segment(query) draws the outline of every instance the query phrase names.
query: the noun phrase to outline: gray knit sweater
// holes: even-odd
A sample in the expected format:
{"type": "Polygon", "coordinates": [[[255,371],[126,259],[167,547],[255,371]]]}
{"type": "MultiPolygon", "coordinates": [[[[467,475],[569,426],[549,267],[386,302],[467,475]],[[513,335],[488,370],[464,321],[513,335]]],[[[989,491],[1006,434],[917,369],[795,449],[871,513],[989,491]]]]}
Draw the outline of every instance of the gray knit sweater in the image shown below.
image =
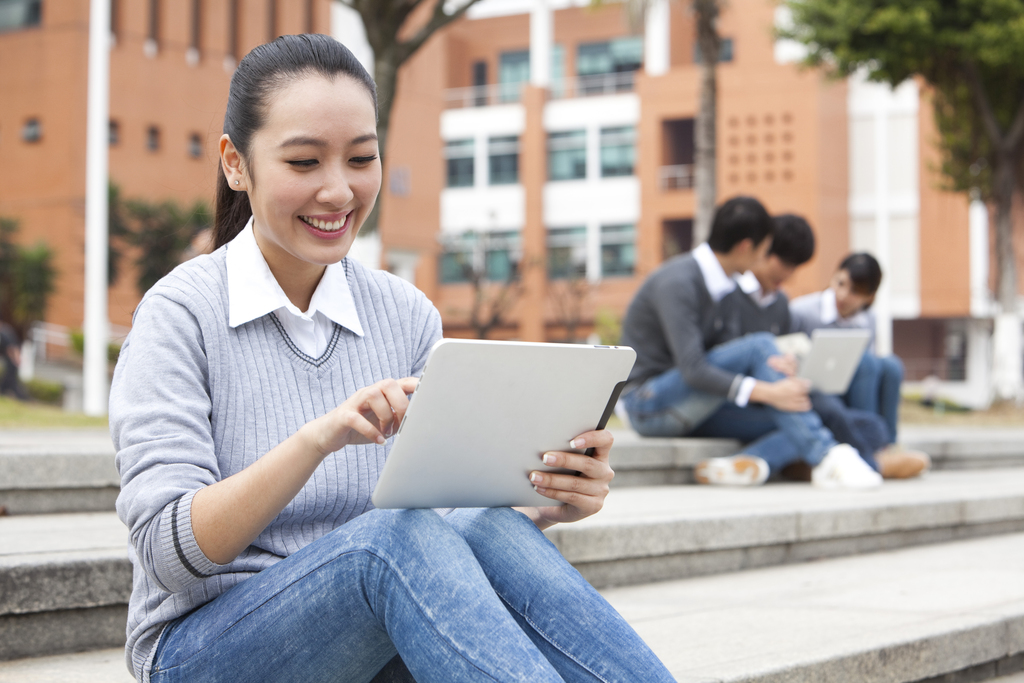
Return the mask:
{"type": "Polygon", "coordinates": [[[343,263],[365,337],[336,325],[325,353],[316,360],[298,351],[272,313],[233,329],[229,327],[225,248],[185,263],[155,285],[140,302],[116,368],[110,398],[110,424],[122,484],[116,511],[130,531],[129,553],[135,572],[129,609],[127,660],[138,681],[148,681],[152,658],[162,627],[373,507],[369,500],[390,445],[349,446],[325,459],[296,497],[240,556],[227,565],[216,565],[200,551],[192,531],[190,509],[195,492],[244,469],[311,420],[326,413],[358,389],[385,378],[419,375],[432,345],[441,335],[440,316],[428,299],[413,286],[385,272],[370,270],[347,258],[343,263]]]}

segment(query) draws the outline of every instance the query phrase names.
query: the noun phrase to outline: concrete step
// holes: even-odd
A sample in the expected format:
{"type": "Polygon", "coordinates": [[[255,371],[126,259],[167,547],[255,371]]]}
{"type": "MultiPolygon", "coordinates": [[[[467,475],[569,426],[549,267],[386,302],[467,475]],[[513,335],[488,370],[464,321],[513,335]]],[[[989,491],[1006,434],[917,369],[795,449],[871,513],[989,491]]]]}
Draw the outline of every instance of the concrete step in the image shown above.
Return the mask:
{"type": "Polygon", "coordinates": [[[106,429],[46,430],[0,430],[0,507],[5,508],[7,514],[35,514],[113,510],[121,479],[114,465],[114,449],[106,429]]]}
{"type": "MultiPolygon", "coordinates": [[[[628,585],[695,576],[1024,530],[1024,468],[1017,469],[937,472],[917,480],[890,482],[878,490],[867,492],[822,491],[805,484],[776,484],[750,489],[685,486],[626,488],[612,493],[603,513],[579,523],[554,528],[547,533],[560,550],[596,587],[628,585]]],[[[60,514],[0,517],[0,660],[115,645],[123,642],[124,617],[131,584],[126,530],[113,513],[60,514]],[[92,619],[90,628],[81,629],[82,620],[92,619]]]]}
{"type": "MultiPolygon", "coordinates": [[[[40,514],[113,510],[120,480],[114,465],[114,452],[107,430],[5,430],[0,433],[0,505],[10,514],[40,514]]],[[[703,459],[733,454],[740,448],[737,442],[725,439],[644,439],[628,429],[616,432],[616,445],[612,453],[612,464],[616,471],[615,488],[693,483],[692,468],[703,459]]],[[[903,444],[932,454],[935,469],[975,469],[999,467],[1024,467],[1024,429],[982,429],[904,427],[902,435],[903,444]]]]}
{"type": "MultiPolygon", "coordinates": [[[[618,487],[693,483],[693,467],[706,458],[735,454],[740,450],[739,442],[725,439],[671,438],[643,438],[628,429],[615,432],[615,444],[611,456],[616,475],[613,485],[618,487]]],[[[926,452],[931,456],[934,470],[1024,467],[1024,428],[955,428],[908,426],[901,428],[900,441],[906,447],[926,452]]]]}
{"type": "Polygon", "coordinates": [[[944,682],[949,683],[984,680],[1024,669],[1024,534],[1015,534],[875,554],[602,591],[666,663],[681,683],[789,683],[797,681],[826,681],[860,683],[944,682]]]}
{"type": "MultiPolygon", "coordinates": [[[[601,591],[666,663],[680,683],[787,683],[810,681],[845,683],[1023,683],[1024,659],[1024,533],[728,574],[605,590],[601,591]]],[[[129,683],[121,648],[93,652],[0,662],[0,683],[129,683]]]]}
{"type": "Polygon", "coordinates": [[[602,513],[575,524],[558,526],[546,532],[568,560],[595,586],[627,585],[789,563],[1024,530],[1024,468],[932,472],[918,479],[886,482],[881,488],[868,491],[821,490],[801,483],[775,483],[753,488],[674,486],[617,489],[610,495],[602,513]]]}

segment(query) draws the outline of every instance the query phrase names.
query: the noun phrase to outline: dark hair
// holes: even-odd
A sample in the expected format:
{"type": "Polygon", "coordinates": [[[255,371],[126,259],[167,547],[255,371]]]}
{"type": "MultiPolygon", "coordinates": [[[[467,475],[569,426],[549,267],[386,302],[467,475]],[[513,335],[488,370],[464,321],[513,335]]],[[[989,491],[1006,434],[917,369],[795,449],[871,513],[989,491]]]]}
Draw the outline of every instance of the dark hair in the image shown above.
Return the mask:
{"type": "Polygon", "coordinates": [[[766,238],[772,235],[773,227],[772,219],[761,203],[756,198],[740,196],[730,199],[717,208],[712,223],[708,243],[712,250],[718,253],[726,253],[743,240],[749,238],[756,246],[766,238]]]}
{"type": "MultiPolygon", "coordinates": [[[[264,125],[268,100],[271,94],[291,81],[307,75],[319,75],[332,80],[340,75],[349,76],[365,86],[373,101],[375,114],[377,110],[376,87],[371,77],[350,50],[332,37],[320,34],[284,35],[271,42],[256,47],[241,60],[231,80],[223,129],[245,162],[249,158],[253,135],[264,125]]],[[[247,193],[230,189],[222,168],[218,173],[214,236],[214,250],[231,241],[244,227],[251,213],[247,193]]],[[[253,180],[253,168],[248,165],[248,176],[253,180]]]]}
{"type": "Polygon", "coordinates": [[[846,257],[841,263],[838,270],[846,270],[851,280],[851,288],[855,293],[863,295],[874,295],[879,288],[882,278],[882,271],[878,262],[873,256],[867,253],[855,253],[846,257]]]}
{"type": "Polygon", "coordinates": [[[769,251],[769,255],[774,255],[789,266],[795,267],[803,264],[810,260],[814,253],[815,247],[815,238],[811,227],[803,217],[793,214],[784,214],[774,217],[773,241],[769,251]]]}

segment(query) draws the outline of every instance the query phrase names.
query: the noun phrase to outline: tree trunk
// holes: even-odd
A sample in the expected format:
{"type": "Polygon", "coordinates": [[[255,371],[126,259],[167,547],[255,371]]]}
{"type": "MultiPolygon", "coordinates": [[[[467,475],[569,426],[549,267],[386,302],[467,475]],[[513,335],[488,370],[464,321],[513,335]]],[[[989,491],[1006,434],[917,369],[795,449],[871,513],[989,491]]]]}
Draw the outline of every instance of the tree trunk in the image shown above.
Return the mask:
{"type": "MultiPolygon", "coordinates": [[[[399,58],[395,50],[383,50],[374,54],[374,79],[377,85],[378,119],[377,125],[378,149],[381,162],[382,181],[381,192],[387,185],[387,169],[386,165],[387,143],[391,112],[396,92],[399,64],[399,58]]],[[[377,202],[360,229],[360,234],[367,235],[374,233],[378,230],[381,201],[379,196],[377,202]]]]}
{"type": "Polygon", "coordinates": [[[695,124],[695,164],[694,175],[696,198],[696,207],[693,228],[692,247],[706,241],[709,234],[716,203],[716,141],[717,85],[716,69],[720,51],[721,42],[715,26],[719,10],[718,0],[693,0],[697,22],[699,51],[701,56],[701,78],[700,107],[695,124]]]}
{"type": "Polygon", "coordinates": [[[1004,148],[997,153],[997,163],[993,180],[993,188],[996,206],[996,249],[998,269],[997,296],[1001,311],[995,320],[993,364],[993,388],[997,398],[1021,402],[1024,398],[1024,359],[1022,355],[1022,321],[1017,304],[1018,290],[1015,256],[1013,241],[1012,203],[1015,187],[1015,155],[1004,148]]]}

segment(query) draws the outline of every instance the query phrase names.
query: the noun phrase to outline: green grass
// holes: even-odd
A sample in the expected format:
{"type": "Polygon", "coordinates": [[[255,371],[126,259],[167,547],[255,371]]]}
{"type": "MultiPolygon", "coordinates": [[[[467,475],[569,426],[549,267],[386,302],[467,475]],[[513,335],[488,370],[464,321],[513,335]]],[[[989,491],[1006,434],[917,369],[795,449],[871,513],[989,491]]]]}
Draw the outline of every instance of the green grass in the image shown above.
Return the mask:
{"type": "Polygon", "coordinates": [[[79,413],[68,413],[57,407],[31,402],[23,402],[7,397],[0,397],[0,428],[61,428],[108,427],[108,421],[106,417],[92,417],[79,413]]]}

